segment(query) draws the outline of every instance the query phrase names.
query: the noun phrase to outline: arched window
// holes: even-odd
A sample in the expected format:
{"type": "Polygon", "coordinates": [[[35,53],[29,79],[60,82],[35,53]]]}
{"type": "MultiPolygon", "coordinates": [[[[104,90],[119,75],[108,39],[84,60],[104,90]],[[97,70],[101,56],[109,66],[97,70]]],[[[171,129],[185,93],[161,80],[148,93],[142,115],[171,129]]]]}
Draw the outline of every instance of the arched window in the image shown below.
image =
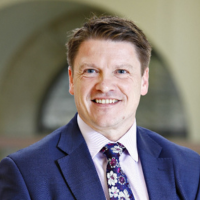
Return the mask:
{"type": "Polygon", "coordinates": [[[172,76],[169,72],[168,68],[159,56],[154,52],[152,52],[150,67],[149,77],[149,90],[147,95],[141,98],[140,104],[138,108],[137,115],[137,124],[145,127],[159,133],[160,134],[167,137],[185,137],[187,134],[187,126],[185,117],[184,108],[178,91],[172,76]]]}
{"type": "Polygon", "coordinates": [[[70,121],[70,119],[74,116],[77,111],[76,112],[76,107],[74,101],[74,97],[68,92],[69,88],[68,69],[66,65],[60,73],[55,79],[50,86],[44,98],[41,109],[40,113],[39,122],[39,128],[41,132],[51,131],[65,124],[70,121]]]}

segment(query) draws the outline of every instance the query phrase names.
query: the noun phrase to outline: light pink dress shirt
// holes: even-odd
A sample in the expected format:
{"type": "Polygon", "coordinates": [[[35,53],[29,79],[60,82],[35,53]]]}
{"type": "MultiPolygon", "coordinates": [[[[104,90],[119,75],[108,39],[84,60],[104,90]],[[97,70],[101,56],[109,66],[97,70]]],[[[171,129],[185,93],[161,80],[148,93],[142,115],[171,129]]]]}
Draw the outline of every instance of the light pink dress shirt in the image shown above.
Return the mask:
{"type": "MultiPolygon", "coordinates": [[[[120,138],[118,142],[119,142],[125,146],[129,154],[123,153],[120,157],[120,164],[122,169],[127,176],[131,189],[136,200],[149,200],[147,189],[144,177],[140,160],[138,155],[136,139],[136,121],[128,132],[124,136],[120,138]]],[[[110,199],[109,196],[107,184],[106,173],[107,160],[105,156],[99,151],[108,143],[113,143],[101,134],[95,131],[86,124],[78,115],[77,120],[78,118],[78,124],[80,129],[89,149],[92,158],[98,174],[99,178],[107,200],[110,199]]]]}

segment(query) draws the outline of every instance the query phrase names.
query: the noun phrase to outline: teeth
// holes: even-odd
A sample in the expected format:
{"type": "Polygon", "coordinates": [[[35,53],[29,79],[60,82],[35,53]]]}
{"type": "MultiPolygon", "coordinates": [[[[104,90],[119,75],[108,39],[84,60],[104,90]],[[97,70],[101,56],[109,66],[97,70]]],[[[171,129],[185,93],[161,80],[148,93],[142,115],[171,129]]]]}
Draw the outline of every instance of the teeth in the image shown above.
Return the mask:
{"type": "Polygon", "coordinates": [[[95,99],[95,102],[97,103],[104,104],[108,104],[115,103],[119,100],[113,99],[95,99]]]}

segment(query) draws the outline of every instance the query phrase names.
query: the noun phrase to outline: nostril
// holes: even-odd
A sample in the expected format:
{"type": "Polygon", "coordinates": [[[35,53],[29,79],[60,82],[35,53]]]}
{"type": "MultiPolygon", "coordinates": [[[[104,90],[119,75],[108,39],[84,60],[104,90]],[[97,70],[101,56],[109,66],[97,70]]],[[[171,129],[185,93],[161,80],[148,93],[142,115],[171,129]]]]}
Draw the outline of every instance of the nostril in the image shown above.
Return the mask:
{"type": "Polygon", "coordinates": [[[115,87],[113,83],[111,83],[113,82],[109,80],[106,80],[102,81],[98,83],[97,82],[96,89],[97,90],[98,90],[104,93],[108,92],[109,91],[114,90],[115,87]]]}

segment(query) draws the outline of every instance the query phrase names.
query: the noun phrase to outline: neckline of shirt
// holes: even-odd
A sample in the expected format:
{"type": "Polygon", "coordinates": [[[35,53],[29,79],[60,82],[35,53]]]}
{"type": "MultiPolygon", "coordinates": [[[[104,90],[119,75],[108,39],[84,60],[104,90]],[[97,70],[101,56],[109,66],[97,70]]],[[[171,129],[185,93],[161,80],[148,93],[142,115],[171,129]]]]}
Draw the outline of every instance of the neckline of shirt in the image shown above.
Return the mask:
{"type": "MultiPolygon", "coordinates": [[[[79,115],[77,115],[77,119],[78,125],[85,140],[92,158],[93,159],[100,151],[105,145],[109,143],[113,143],[114,142],[107,139],[107,138],[100,133],[99,133],[94,130],[89,126],[81,119],[79,115]]],[[[121,137],[117,142],[119,142],[125,146],[127,150],[130,155],[134,160],[134,161],[138,162],[138,155],[136,139],[136,120],[135,120],[133,125],[132,126],[125,135],[121,137]]]]}

